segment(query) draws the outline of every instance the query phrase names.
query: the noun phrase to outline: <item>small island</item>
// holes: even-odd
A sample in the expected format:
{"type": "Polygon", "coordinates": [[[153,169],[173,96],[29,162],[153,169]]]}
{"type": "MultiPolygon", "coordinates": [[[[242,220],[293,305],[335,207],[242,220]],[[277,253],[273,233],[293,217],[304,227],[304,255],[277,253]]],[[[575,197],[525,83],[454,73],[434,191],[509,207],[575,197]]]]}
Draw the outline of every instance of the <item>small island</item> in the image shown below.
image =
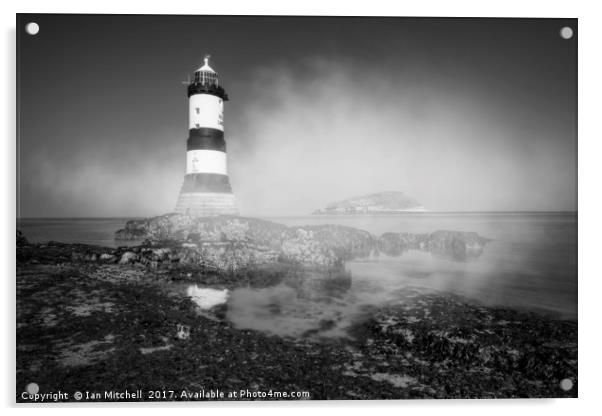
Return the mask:
{"type": "Polygon", "coordinates": [[[391,214],[409,212],[426,212],[426,210],[418,201],[402,192],[391,191],[387,192],[380,192],[367,195],[359,196],[332,203],[321,209],[314,211],[311,215],[343,215],[366,214],[391,214]]]}

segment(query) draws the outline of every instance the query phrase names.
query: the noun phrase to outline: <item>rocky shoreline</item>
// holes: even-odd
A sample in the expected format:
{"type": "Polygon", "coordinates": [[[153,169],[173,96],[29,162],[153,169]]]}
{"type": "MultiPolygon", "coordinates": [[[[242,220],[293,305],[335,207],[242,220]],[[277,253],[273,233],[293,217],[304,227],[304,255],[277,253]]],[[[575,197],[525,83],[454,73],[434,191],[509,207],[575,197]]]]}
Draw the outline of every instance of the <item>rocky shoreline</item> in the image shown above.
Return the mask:
{"type": "MultiPolygon", "coordinates": [[[[17,401],[22,401],[21,390],[32,380],[40,385],[40,393],[54,391],[175,390],[172,400],[190,400],[179,393],[216,390],[251,392],[245,399],[286,399],[262,392],[307,391],[310,399],[485,398],[518,397],[577,397],[577,323],[534,314],[481,306],[447,293],[425,293],[408,287],[397,294],[400,301],[370,310],[367,318],[356,323],[346,338],[317,341],[310,337],[282,338],[257,331],[238,329],[224,317],[225,304],[200,314],[197,306],[188,296],[169,289],[183,281],[209,288],[262,287],[278,284],[296,285],[310,274],[345,285],[352,281],[344,269],[344,261],[362,256],[397,255],[408,249],[418,249],[464,261],[479,254],[488,240],[475,234],[444,231],[421,235],[392,233],[377,236],[347,227],[287,227],[259,220],[230,217],[200,220],[171,215],[149,220],[129,222],[119,237],[147,240],[138,245],[113,248],[61,243],[29,244],[23,235],[17,233],[17,401]],[[568,378],[576,385],[568,391],[560,389],[559,381],[568,378]],[[188,328],[189,338],[179,338],[181,327],[188,328]]],[[[150,400],[146,396],[133,400],[150,400]]]]}
{"type": "Polygon", "coordinates": [[[329,267],[343,264],[347,260],[384,255],[397,256],[410,249],[421,250],[462,261],[479,256],[489,240],[473,232],[465,232],[441,230],[428,234],[391,233],[375,236],[363,230],[337,225],[319,225],[299,227],[291,227],[259,219],[229,216],[206,218],[191,217],[181,214],[169,214],[149,219],[129,221],[123,229],[116,232],[116,240],[145,240],[140,249],[126,254],[121,251],[115,252],[121,264],[139,261],[148,262],[155,268],[159,263],[174,262],[198,265],[226,272],[233,272],[258,265],[278,263],[289,263],[329,267]]]}

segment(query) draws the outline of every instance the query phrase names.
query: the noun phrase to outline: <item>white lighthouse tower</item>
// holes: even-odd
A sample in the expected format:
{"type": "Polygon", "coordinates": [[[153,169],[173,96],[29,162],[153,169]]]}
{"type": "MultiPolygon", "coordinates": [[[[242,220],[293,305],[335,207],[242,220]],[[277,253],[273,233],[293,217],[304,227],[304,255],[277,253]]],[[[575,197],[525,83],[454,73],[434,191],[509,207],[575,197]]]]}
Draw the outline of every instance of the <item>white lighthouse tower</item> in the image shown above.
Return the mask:
{"type": "Polygon", "coordinates": [[[218,75],[209,65],[209,55],[204,57],[204,65],[195,71],[194,78],[188,85],[189,109],[189,137],[187,141],[186,172],[184,180],[176,206],[176,212],[196,216],[238,215],[235,199],[228,176],[227,165],[226,145],[224,137],[224,119],[223,115],[224,103],[228,98],[223,87],[219,85],[218,75]]]}

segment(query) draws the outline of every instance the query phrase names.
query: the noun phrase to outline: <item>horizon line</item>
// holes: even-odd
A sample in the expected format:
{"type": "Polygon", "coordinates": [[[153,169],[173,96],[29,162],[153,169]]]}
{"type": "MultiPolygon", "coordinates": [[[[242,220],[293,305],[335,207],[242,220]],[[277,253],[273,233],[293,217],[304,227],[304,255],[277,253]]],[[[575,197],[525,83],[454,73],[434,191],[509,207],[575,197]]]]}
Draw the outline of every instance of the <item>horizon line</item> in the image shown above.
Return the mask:
{"type": "MultiPolygon", "coordinates": [[[[241,215],[237,217],[275,218],[288,218],[311,217],[319,218],[330,217],[348,217],[371,216],[386,216],[409,215],[449,214],[504,214],[537,213],[559,214],[564,213],[578,213],[578,209],[574,210],[485,210],[481,211],[475,210],[429,211],[412,211],[384,213],[380,213],[334,214],[330,215],[326,214],[286,214],[264,215],[241,215]]],[[[135,219],[152,218],[175,213],[167,213],[158,215],[142,216],[121,215],[113,216],[66,216],[62,217],[56,216],[40,216],[16,217],[16,220],[40,220],[44,219],[49,220],[72,219],[121,219],[128,218],[135,219]]]]}

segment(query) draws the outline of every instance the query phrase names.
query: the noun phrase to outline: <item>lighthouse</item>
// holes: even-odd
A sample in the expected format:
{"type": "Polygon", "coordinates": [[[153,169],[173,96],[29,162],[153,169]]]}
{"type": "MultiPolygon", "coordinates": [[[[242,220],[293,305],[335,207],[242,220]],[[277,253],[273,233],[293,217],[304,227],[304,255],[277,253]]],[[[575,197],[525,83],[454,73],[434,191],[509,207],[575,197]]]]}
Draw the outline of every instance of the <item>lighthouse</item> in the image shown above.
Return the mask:
{"type": "Polygon", "coordinates": [[[209,55],[204,57],[204,65],[195,71],[193,80],[188,83],[187,90],[189,101],[189,136],[187,140],[186,165],[186,171],[183,183],[176,206],[176,212],[194,216],[238,215],[235,199],[228,176],[226,146],[224,135],[224,104],[228,97],[223,87],[219,85],[218,75],[209,65],[209,55]]]}

